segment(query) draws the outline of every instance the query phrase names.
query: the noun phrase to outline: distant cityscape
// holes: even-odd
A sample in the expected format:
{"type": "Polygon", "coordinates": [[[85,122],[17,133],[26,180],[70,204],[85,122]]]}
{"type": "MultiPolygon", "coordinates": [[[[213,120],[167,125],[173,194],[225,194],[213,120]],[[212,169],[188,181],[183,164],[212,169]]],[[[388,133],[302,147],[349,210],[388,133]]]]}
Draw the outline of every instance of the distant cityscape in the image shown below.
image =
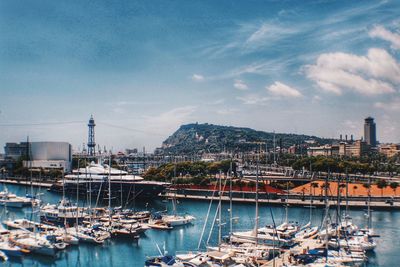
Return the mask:
{"type": "MultiPolygon", "coordinates": [[[[272,141],[273,146],[268,148],[265,142],[248,142],[244,139],[239,139],[238,143],[252,143],[255,149],[239,151],[223,151],[215,152],[205,151],[198,153],[187,153],[173,154],[165,152],[162,148],[158,148],[153,152],[128,147],[125,151],[111,152],[95,143],[95,121],[92,115],[88,123],[88,141],[81,151],[74,150],[71,144],[67,142],[30,142],[29,138],[19,143],[6,143],[0,159],[0,167],[12,173],[18,164],[22,163],[22,167],[29,169],[62,170],[67,173],[71,171],[73,166],[73,158],[105,158],[111,156],[133,173],[143,173],[148,167],[157,167],[167,162],[198,161],[204,161],[208,162],[225,160],[233,158],[239,162],[252,161],[261,155],[267,163],[269,158],[274,164],[280,156],[287,154],[302,157],[313,157],[358,158],[376,154],[382,155],[388,159],[396,158],[395,163],[399,164],[400,144],[386,144],[378,142],[376,133],[377,127],[373,117],[364,118],[364,137],[357,140],[354,139],[353,134],[340,134],[339,139],[333,139],[331,143],[322,145],[317,141],[313,139],[306,140],[302,143],[296,143],[283,147],[281,138],[275,141],[275,134],[272,141]]],[[[202,141],[208,144],[208,140],[196,132],[194,138],[197,142],[202,141]]]]}

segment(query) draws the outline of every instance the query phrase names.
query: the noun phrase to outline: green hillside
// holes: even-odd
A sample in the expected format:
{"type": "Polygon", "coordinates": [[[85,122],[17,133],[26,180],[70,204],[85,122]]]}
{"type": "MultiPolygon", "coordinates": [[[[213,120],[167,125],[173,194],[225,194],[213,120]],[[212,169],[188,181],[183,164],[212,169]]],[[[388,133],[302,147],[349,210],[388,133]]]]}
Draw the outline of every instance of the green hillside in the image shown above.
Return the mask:
{"type": "MultiPolygon", "coordinates": [[[[254,142],[267,142],[268,149],[272,149],[273,145],[274,133],[259,131],[253,129],[228,126],[224,126],[209,124],[200,124],[197,123],[193,124],[182,125],[178,130],[164,141],[162,145],[162,149],[164,153],[177,154],[189,154],[205,152],[209,152],[213,153],[227,151],[248,151],[255,150],[257,146],[254,142]]],[[[314,140],[319,144],[325,144],[332,143],[333,139],[326,139],[314,136],[282,133],[275,133],[276,147],[288,148],[293,145],[303,144],[306,140],[314,140]]]]}

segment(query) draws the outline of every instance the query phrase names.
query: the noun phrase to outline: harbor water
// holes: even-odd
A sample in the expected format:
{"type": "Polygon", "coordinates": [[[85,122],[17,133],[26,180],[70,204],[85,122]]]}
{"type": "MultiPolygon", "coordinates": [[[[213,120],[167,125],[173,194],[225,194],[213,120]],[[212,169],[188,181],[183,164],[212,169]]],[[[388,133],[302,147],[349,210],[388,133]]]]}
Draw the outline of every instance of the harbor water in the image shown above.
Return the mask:
{"type": "MultiPolygon", "coordinates": [[[[58,254],[55,258],[32,255],[26,255],[21,260],[10,258],[8,262],[4,262],[2,266],[59,266],[63,267],[82,266],[86,267],[95,266],[144,266],[144,262],[147,256],[160,255],[159,250],[173,254],[180,251],[193,251],[197,249],[210,202],[186,200],[179,200],[177,207],[179,213],[187,213],[197,217],[192,225],[175,228],[167,231],[149,229],[139,240],[119,239],[108,240],[104,245],[80,244],[76,246],[71,246],[58,254]]],[[[400,255],[399,251],[400,243],[400,211],[373,211],[372,216],[372,225],[375,232],[381,236],[377,241],[378,245],[373,253],[368,253],[369,262],[365,266],[400,266],[400,255]]],[[[234,203],[232,211],[233,215],[233,230],[250,230],[254,224],[254,204],[242,204],[234,203]]],[[[278,224],[285,220],[285,211],[283,207],[260,205],[260,226],[274,223],[278,224]]],[[[138,200],[134,203],[129,203],[129,207],[139,210],[161,211],[167,209],[172,210],[172,204],[160,199],[155,200],[138,200]]],[[[216,223],[210,235],[213,219],[215,215],[217,203],[214,203],[209,214],[209,219],[200,247],[204,249],[208,241],[208,245],[217,245],[218,232],[216,223]]],[[[0,207],[1,219],[12,218],[10,219],[25,218],[37,220],[38,214],[32,212],[31,208],[16,209],[0,207]]],[[[308,223],[310,216],[310,208],[289,207],[288,214],[289,221],[296,221],[302,224],[308,223]]],[[[225,236],[230,232],[229,212],[229,203],[223,203],[222,215],[223,221],[222,231],[225,236]]],[[[41,189],[40,197],[44,203],[56,203],[61,199],[60,195],[41,189]]],[[[350,210],[350,214],[356,224],[363,227],[366,223],[365,211],[359,210],[350,210]]],[[[31,187],[7,185],[8,190],[18,195],[24,195],[31,192],[31,187]]],[[[312,209],[312,220],[314,225],[321,225],[323,216],[323,209],[312,209]]],[[[113,205],[118,206],[126,203],[118,203],[119,198],[114,198],[113,205]]],[[[87,204],[86,199],[81,198],[79,202],[81,206],[87,204]]],[[[39,188],[33,188],[34,194],[38,193],[39,188]]],[[[332,210],[331,215],[333,219],[336,212],[332,210]]],[[[69,196],[72,201],[77,201],[73,196],[69,196]]],[[[0,185],[0,189],[4,190],[4,185],[0,185]]],[[[93,207],[96,200],[94,199],[92,203],[93,207]]],[[[105,206],[106,202],[100,205],[105,206]]]]}

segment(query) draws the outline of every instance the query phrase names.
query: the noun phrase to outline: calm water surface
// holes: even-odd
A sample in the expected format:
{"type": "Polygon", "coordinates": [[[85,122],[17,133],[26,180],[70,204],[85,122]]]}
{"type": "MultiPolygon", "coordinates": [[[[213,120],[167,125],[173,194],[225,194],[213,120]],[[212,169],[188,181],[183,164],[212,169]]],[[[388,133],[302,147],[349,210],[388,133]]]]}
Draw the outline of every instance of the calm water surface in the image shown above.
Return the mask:
{"type": "MultiPolygon", "coordinates": [[[[112,240],[101,246],[82,244],[78,246],[71,246],[54,258],[43,257],[31,255],[24,256],[19,262],[11,258],[9,262],[4,262],[2,266],[59,266],[63,267],[82,266],[86,267],[95,266],[143,266],[146,256],[158,255],[157,244],[162,251],[164,246],[169,253],[180,251],[189,251],[197,248],[209,206],[208,202],[181,200],[178,206],[179,213],[188,213],[193,215],[198,219],[191,225],[167,231],[148,230],[145,235],[137,241],[121,240],[112,240]]],[[[369,254],[369,262],[366,266],[400,266],[400,212],[376,211],[371,218],[375,232],[381,235],[374,253],[369,254]]],[[[233,216],[239,218],[233,223],[234,230],[247,230],[252,228],[254,224],[254,204],[233,204],[233,216]]],[[[260,225],[272,224],[272,213],[277,224],[282,222],[285,217],[285,210],[280,207],[270,207],[266,205],[260,205],[260,225]]],[[[0,208],[2,221],[6,218],[33,218],[37,215],[32,214],[31,208],[5,210],[0,208]]],[[[289,208],[289,220],[305,223],[309,221],[309,208],[289,208]]],[[[147,209],[157,211],[165,209],[166,205],[171,208],[170,204],[166,204],[161,199],[148,202],[136,202],[135,207],[142,210],[147,209]]],[[[207,229],[202,242],[203,249],[209,236],[209,245],[216,245],[218,231],[216,227],[210,236],[211,221],[206,228],[207,229]]],[[[223,203],[223,219],[226,224],[222,227],[225,236],[229,231],[229,203],[223,203]]],[[[41,197],[45,203],[58,203],[60,195],[41,190],[43,194],[41,197]]],[[[358,210],[350,211],[354,222],[360,226],[365,225],[364,211],[358,210]]],[[[29,188],[21,186],[15,186],[7,185],[8,190],[19,195],[24,195],[29,188]]],[[[321,225],[323,210],[318,209],[313,211],[313,224],[321,225]]],[[[214,205],[210,214],[211,220],[215,213],[216,205],[214,205]]],[[[81,205],[85,205],[87,201],[80,199],[81,205]]],[[[4,186],[0,185],[1,191],[4,186]]],[[[120,203],[113,203],[119,206],[120,203]]],[[[39,189],[35,188],[35,192],[39,189]]]]}

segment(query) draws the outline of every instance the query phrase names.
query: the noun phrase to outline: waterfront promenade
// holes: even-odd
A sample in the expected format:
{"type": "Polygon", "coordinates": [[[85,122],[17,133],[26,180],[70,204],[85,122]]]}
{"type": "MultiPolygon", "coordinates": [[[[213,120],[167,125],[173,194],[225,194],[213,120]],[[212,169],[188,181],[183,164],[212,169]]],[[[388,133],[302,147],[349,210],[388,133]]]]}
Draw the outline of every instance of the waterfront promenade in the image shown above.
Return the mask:
{"type": "MultiPolygon", "coordinates": [[[[299,199],[292,199],[286,199],[259,199],[259,203],[279,206],[283,205],[287,203],[291,206],[302,207],[310,207],[310,205],[317,207],[324,207],[325,205],[324,201],[314,200],[311,204],[311,201],[306,199],[305,200],[299,199]]],[[[371,201],[370,205],[371,209],[380,210],[400,210],[400,202],[387,203],[383,201],[371,201]]],[[[212,199],[218,201],[219,197],[216,193],[214,197],[210,196],[193,195],[172,193],[166,194],[170,197],[175,197],[179,199],[187,199],[203,201],[208,201],[212,199]]],[[[365,201],[353,201],[348,201],[348,205],[350,208],[361,209],[366,209],[367,205],[365,201]]],[[[232,202],[250,203],[254,203],[256,199],[246,198],[233,197],[232,202]]],[[[329,201],[330,206],[336,206],[337,202],[333,200],[329,201]]],[[[222,196],[222,201],[230,201],[230,198],[227,196],[222,196]]],[[[343,198],[340,206],[345,207],[346,203],[343,198]]]]}

